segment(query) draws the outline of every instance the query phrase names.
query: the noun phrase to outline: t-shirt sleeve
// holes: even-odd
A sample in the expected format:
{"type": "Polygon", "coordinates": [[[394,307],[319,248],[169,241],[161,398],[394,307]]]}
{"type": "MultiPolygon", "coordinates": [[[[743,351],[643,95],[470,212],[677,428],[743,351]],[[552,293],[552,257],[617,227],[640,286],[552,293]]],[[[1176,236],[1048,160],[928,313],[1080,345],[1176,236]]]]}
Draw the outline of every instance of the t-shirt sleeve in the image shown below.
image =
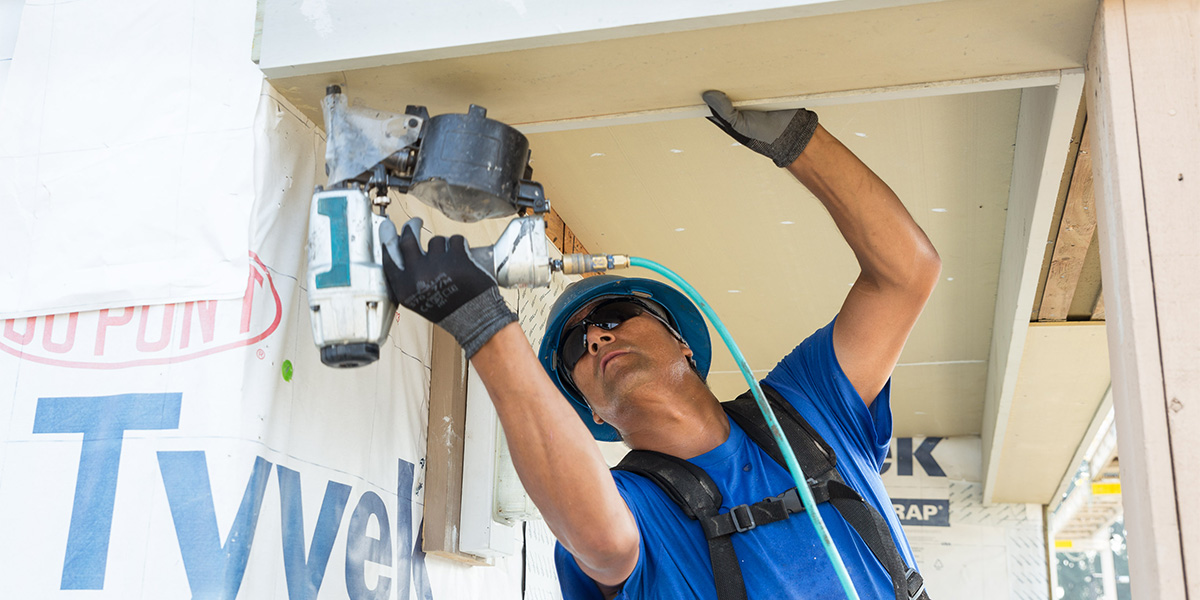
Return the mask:
{"type": "MultiPolygon", "coordinates": [[[[603,595],[594,580],[584,573],[573,555],[560,543],[556,543],[554,554],[556,570],[564,600],[603,600],[603,595]]],[[[640,513],[638,502],[631,502],[630,496],[639,497],[644,490],[638,490],[636,486],[628,486],[626,474],[614,472],[614,479],[618,489],[633,514],[639,530],[639,557],[633,571],[620,591],[615,598],[621,600],[631,597],[637,597],[636,592],[630,593],[631,588],[638,589],[645,569],[646,557],[646,533],[644,529],[645,517],[640,513]]]]}
{"type": "Polygon", "coordinates": [[[556,543],[554,553],[555,564],[561,590],[565,600],[602,600],[603,596],[594,581],[581,570],[574,557],[560,543],[556,543]]]}
{"type": "Polygon", "coordinates": [[[890,378],[869,408],[849,381],[838,362],[833,345],[832,334],[835,319],[811,335],[784,358],[763,380],[779,392],[793,404],[804,418],[832,445],[852,451],[862,459],[865,466],[878,472],[886,458],[892,432],[892,420],[890,408],[890,378]]]}

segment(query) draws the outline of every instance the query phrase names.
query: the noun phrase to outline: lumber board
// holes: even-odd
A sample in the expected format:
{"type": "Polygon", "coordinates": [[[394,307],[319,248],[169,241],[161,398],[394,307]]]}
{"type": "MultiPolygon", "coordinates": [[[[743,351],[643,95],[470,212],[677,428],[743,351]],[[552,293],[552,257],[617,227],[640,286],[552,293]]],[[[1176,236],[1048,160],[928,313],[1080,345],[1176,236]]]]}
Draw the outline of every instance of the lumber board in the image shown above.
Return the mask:
{"type": "Polygon", "coordinates": [[[461,512],[464,436],[466,413],[466,395],[467,361],[461,348],[450,334],[438,327],[434,327],[431,348],[430,394],[426,457],[424,529],[423,534],[423,549],[425,553],[472,564],[488,564],[482,559],[459,551],[458,526],[461,512]]]}
{"type": "Polygon", "coordinates": [[[543,216],[546,226],[546,236],[550,239],[552,244],[561,252],[567,253],[563,247],[565,225],[562,219],[554,209],[552,209],[543,216]]]}
{"type": "Polygon", "coordinates": [[[1083,87],[1083,72],[1063,71],[1059,86],[1025,89],[1022,94],[1001,264],[989,357],[982,429],[984,484],[984,503],[993,503],[1004,442],[1006,438],[1017,380],[1045,253],[1045,242],[1049,237],[1054,210],[1069,156],[1069,149],[1083,87]]]}
{"type": "Polygon", "coordinates": [[[1048,272],[1038,315],[1038,321],[1066,321],[1096,226],[1093,186],[1092,161],[1090,154],[1090,128],[1085,124],[1048,272]]]}
{"type": "Polygon", "coordinates": [[[1200,599],[1200,511],[1195,510],[1200,493],[1200,446],[1192,442],[1200,426],[1200,323],[1196,316],[1200,311],[1200,251],[1195,242],[1195,225],[1200,219],[1200,166],[1197,162],[1200,150],[1200,60],[1200,3],[1195,0],[1127,0],[1125,11],[1144,199],[1140,206],[1145,213],[1157,323],[1134,326],[1156,327],[1162,364],[1163,395],[1155,398],[1157,408],[1165,411],[1170,434],[1170,454],[1175,470],[1174,480],[1187,598],[1200,599]]]}
{"type": "Polygon", "coordinates": [[[1200,35],[1194,3],[1102,0],[1088,57],[1086,101],[1094,125],[1093,154],[1104,301],[1114,309],[1107,319],[1115,419],[1121,446],[1120,461],[1133,597],[1146,598],[1200,598],[1200,563],[1195,542],[1190,543],[1192,557],[1185,563],[1184,547],[1197,536],[1195,503],[1198,468],[1194,445],[1187,442],[1198,428],[1191,413],[1173,422],[1196,397],[1195,342],[1177,336],[1198,334],[1195,316],[1199,281],[1194,266],[1177,260],[1188,251],[1191,226],[1200,216],[1192,199],[1197,195],[1193,181],[1200,178],[1194,160],[1200,127],[1195,111],[1173,109],[1197,104],[1196,37],[1200,35]],[[1177,369],[1165,358],[1188,354],[1194,366],[1177,369]],[[1175,428],[1187,419],[1193,420],[1190,432],[1175,428]],[[1180,390],[1174,385],[1191,379],[1192,390],[1180,390]],[[1194,565],[1188,578],[1185,564],[1194,565]]]}

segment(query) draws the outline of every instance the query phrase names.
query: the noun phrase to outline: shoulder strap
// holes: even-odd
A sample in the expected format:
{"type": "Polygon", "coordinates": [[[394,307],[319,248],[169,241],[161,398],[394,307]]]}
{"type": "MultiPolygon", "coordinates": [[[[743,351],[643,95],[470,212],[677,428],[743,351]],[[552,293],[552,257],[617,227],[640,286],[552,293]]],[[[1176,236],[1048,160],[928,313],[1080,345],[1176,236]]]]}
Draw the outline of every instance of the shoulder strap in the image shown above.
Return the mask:
{"type": "MultiPolygon", "coordinates": [[[[811,483],[815,480],[819,481],[831,473],[836,474],[836,453],[793,407],[772,387],[764,383],[761,387],[791,445],[802,470],[811,483]]],[[[747,391],[736,399],[722,404],[728,415],[746,432],[747,436],[771,456],[775,461],[786,469],[784,458],[751,392],[747,391]]]]}
{"type": "Polygon", "coordinates": [[[723,499],[722,495],[709,475],[698,467],[685,460],[658,452],[645,450],[633,450],[613,469],[639,474],[653,481],[681,508],[688,517],[700,521],[708,541],[710,558],[718,600],[743,600],[747,598],[742,574],[729,533],[722,535],[716,533],[709,524],[715,521],[723,499]]]}
{"type": "MultiPolygon", "coordinates": [[[[804,510],[795,487],[777,497],[768,498],[753,505],[740,505],[725,513],[718,513],[724,496],[704,470],[685,460],[655,451],[633,450],[614,469],[638,474],[654,482],[688,517],[699,521],[707,539],[718,600],[746,600],[743,576],[732,543],[731,535],[786,518],[804,510]]],[[[856,492],[842,481],[836,470],[836,454],[795,409],[770,386],[762,385],[763,389],[804,471],[817,503],[829,501],[862,538],[891,576],[897,600],[928,600],[921,575],[905,565],[883,517],[856,492]]],[[[755,443],[786,468],[783,457],[751,394],[747,392],[734,401],[723,403],[725,410],[755,443]]]]}
{"type": "MultiPolygon", "coordinates": [[[[915,570],[908,567],[899,551],[883,516],[852,488],[845,484],[836,470],[836,453],[798,412],[793,405],[768,384],[761,384],[763,391],[790,443],[818,503],[826,498],[860,536],[889,573],[897,600],[928,599],[921,575],[915,570]]],[[[723,403],[725,410],[751,438],[778,463],[786,469],[786,465],[779,447],[759,410],[751,392],[747,391],[734,401],[723,403]]]]}

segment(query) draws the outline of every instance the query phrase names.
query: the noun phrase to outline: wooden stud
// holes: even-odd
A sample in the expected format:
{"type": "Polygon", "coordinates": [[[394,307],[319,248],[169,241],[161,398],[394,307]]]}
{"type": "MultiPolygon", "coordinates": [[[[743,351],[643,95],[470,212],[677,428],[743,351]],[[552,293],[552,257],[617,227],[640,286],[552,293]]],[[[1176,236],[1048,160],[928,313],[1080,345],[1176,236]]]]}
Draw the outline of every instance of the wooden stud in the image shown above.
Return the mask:
{"type": "Polygon", "coordinates": [[[459,551],[457,532],[461,511],[464,433],[466,410],[467,363],[463,351],[454,338],[439,327],[434,327],[431,348],[431,365],[429,415],[427,436],[423,549],[427,553],[462,562],[474,564],[487,564],[482,559],[459,551]]]}
{"type": "Polygon", "coordinates": [[[1089,127],[1085,125],[1050,265],[1038,317],[1038,321],[1065,321],[1075,293],[1096,226],[1089,127]]]}
{"type": "Polygon", "coordinates": [[[1090,320],[1097,321],[1101,321],[1106,320],[1103,287],[1097,297],[1092,312],[1090,320]]]}

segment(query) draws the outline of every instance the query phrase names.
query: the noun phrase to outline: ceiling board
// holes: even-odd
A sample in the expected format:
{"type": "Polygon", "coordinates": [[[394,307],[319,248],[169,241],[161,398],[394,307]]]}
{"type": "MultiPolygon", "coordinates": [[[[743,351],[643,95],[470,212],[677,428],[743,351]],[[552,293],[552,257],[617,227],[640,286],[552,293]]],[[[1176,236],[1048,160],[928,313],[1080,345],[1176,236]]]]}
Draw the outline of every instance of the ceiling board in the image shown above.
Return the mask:
{"type": "MultiPolygon", "coordinates": [[[[534,170],[557,212],[591,251],[645,256],[673,268],[700,290],[729,327],[754,370],[767,371],[798,342],[833,318],[859,271],[853,256],[821,205],[786,172],[739,146],[702,118],[530,135],[534,170]]],[[[915,435],[978,435],[997,283],[1020,91],[1004,91],[822,107],[820,120],[894,188],[943,257],[943,277],[905,350],[895,377],[894,405],[898,432],[915,435]]],[[[714,352],[712,388],[724,398],[743,392],[746,386],[728,353],[721,347],[714,352]]]]}
{"type": "MultiPolygon", "coordinates": [[[[492,117],[514,124],[619,114],[696,105],[699,91],[721,87],[737,98],[757,99],[905,85],[1082,67],[1097,4],[1096,0],[1010,0],[1002,1],[950,0],[941,2],[555,46],[288,77],[271,77],[272,84],[313,121],[322,123],[320,102],[327,84],[342,84],[351,96],[375,108],[396,110],[408,104],[427,104],[431,113],[464,112],[469,102],[488,107],[492,117]]],[[[327,44],[353,43],[332,38],[327,44]]]]}
{"type": "Polygon", "coordinates": [[[1000,457],[993,498],[994,502],[1023,502],[1045,504],[1051,500],[1066,470],[1075,466],[1071,461],[1106,393],[1110,380],[1105,324],[1101,322],[1031,323],[1027,337],[1005,437],[999,449],[1000,457]]]}

